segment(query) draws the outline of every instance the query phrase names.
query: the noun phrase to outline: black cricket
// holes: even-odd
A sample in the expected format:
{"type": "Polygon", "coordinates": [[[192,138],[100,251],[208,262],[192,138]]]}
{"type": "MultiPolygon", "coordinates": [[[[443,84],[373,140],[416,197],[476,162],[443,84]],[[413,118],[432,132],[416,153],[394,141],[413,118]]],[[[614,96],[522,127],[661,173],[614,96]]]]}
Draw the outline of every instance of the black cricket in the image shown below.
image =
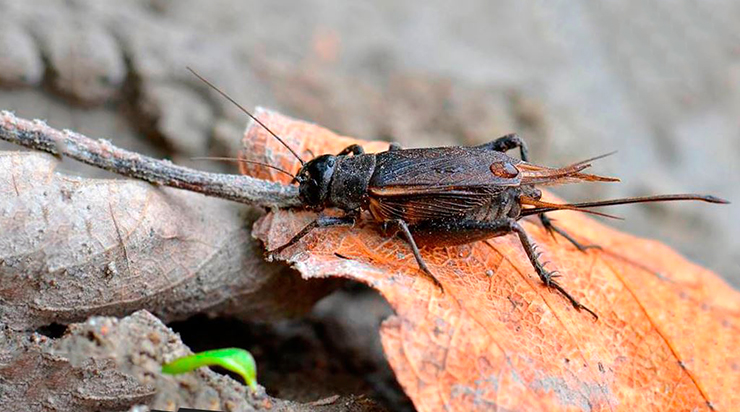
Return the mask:
{"type": "Polygon", "coordinates": [[[339,208],[345,215],[338,217],[321,214],[286,243],[269,253],[277,253],[295,244],[314,229],[355,224],[364,210],[386,230],[396,229],[408,244],[420,268],[441,288],[441,285],[427,266],[419,250],[419,245],[449,246],[463,244],[513,233],[517,235],[536,273],[545,285],[558,291],[578,310],[583,309],[598,319],[596,312],[580,303],[555,280],[560,275],[555,271],[548,271],[532,239],[518,222],[523,217],[538,216],[545,229],[553,235],[557,232],[581,251],[599,246],[581,244],[564,230],[554,225],[546,213],[558,210],[573,210],[611,217],[587,208],[633,203],[685,200],[696,200],[714,203],[729,203],[714,196],[689,194],[663,195],[569,204],[555,204],[541,200],[542,193],[536,186],[592,181],[613,182],[619,179],[581,173],[595,158],[561,168],[549,168],[529,163],[527,145],[517,134],[510,134],[479,146],[406,149],[392,143],[388,151],[368,155],[360,145],[351,145],[335,155],[325,154],[305,162],[283,140],[243,107],[191,69],[194,74],[242,110],[287,148],[303,165],[296,176],[270,165],[264,165],[293,176],[299,187],[299,197],[305,208],[318,212],[328,208],[339,208]],[[520,159],[509,157],[505,152],[519,148],[520,159]]]}

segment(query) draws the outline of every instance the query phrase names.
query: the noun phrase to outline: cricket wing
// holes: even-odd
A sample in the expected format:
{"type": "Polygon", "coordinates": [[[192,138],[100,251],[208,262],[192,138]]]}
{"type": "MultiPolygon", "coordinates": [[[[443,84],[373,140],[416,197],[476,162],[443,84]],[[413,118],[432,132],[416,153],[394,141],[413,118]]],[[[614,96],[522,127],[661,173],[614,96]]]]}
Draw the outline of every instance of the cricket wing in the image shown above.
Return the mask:
{"type": "Polygon", "coordinates": [[[416,189],[420,191],[451,188],[494,186],[502,187],[517,186],[521,183],[521,177],[515,166],[521,162],[517,159],[511,158],[500,152],[471,147],[440,147],[389,151],[377,154],[375,171],[369,183],[370,188],[397,188],[416,189]]]}
{"type": "Polygon", "coordinates": [[[412,149],[383,152],[377,155],[376,167],[368,188],[370,211],[377,220],[402,219],[409,223],[435,219],[458,217],[491,204],[492,199],[507,187],[520,185],[520,174],[515,166],[519,161],[499,152],[466,147],[443,147],[441,148],[412,149]]]}

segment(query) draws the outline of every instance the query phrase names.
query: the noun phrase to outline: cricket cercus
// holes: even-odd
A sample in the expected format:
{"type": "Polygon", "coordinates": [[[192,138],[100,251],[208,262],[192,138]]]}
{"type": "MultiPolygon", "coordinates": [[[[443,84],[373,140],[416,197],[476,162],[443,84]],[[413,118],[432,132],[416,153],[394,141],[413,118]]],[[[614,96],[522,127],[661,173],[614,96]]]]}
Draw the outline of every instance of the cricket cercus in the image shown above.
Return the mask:
{"type": "Polygon", "coordinates": [[[305,208],[318,212],[328,208],[337,208],[344,212],[343,216],[326,216],[321,214],[286,243],[270,252],[277,253],[295,244],[314,229],[353,224],[360,218],[361,211],[368,211],[373,220],[385,228],[396,228],[408,244],[419,266],[437,285],[441,286],[427,266],[417,245],[429,243],[438,246],[458,245],[513,233],[517,235],[526,254],[542,282],[562,294],[577,309],[584,309],[598,319],[595,312],[581,304],[554,279],[560,275],[555,271],[548,271],[540,260],[536,245],[518,221],[523,217],[536,215],[547,230],[561,235],[582,251],[595,245],[582,245],[566,232],[552,223],[545,213],[558,210],[571,210],[608,216],[588,209],[596,207],[634,203],[686,200],[696,200],[720,204],[729,202],[713,196],[690,194],[659,195],[579,203],[558,204],[542,201],[538,186],[589,181],[610,182],[619,180],[581,172],[597,157],[560,168],[543,167],[530,163],[526,143],[514,133],[479,146],[406,149],[394,144],[385,152],[369,154],[356,144],[347,147],[336,155],[324,154],[306,162],[276,134],[243,107],[199,75],[193,73],[237,106],[281,143],[298,159],[302,166],[295,176],[271,165],[264,165],[290,175],[299,186],[299,198],[305,208]],[[520,149],[520,159],[510,157],[504,153],[513,149],[520,149]]]}

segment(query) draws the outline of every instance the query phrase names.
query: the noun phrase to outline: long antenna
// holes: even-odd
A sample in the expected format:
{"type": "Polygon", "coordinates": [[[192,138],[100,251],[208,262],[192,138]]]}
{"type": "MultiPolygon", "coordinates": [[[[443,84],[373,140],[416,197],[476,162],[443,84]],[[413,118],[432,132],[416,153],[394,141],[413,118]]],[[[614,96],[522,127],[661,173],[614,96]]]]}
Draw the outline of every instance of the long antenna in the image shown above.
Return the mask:
{"type": "Polygon", "coordinates": [[[292,153],[299,161],[303,166],[305,163],[297,153],[288,145],[275,133],[262,122],[240,104],[220,89],[200,75],[194,70],[190,67],[186,67],[190,72],[210,87],[216,91],[220,94],[225,98],[235,105],[242,111],[266,130],[274,137],[292,153]]]}
{"type": "Polygon", "coordinates": [[[243,159],[228,157],[192,157],[191,160],[202,160],[225,161],[231,161],[239,163],[243,163],[254,164],[266,167],[277,171],[285,174],[293,178],[296,176],[281,168],[265,163],[243,159]]]}

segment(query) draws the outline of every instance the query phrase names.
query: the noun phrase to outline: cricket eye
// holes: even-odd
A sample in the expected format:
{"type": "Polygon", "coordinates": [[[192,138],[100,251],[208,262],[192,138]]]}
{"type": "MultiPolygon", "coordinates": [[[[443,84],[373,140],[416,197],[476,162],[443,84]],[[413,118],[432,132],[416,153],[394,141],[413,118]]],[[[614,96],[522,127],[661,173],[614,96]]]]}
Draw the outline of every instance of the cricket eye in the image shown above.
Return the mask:
{"type": "Polygon", "coordinates": [[[490,165],[490,169],[493,174],[498,177],[505,178],[513,178],[519,175],[519,171],[513,164],[506,162],[496,162],[490,165]]]}

